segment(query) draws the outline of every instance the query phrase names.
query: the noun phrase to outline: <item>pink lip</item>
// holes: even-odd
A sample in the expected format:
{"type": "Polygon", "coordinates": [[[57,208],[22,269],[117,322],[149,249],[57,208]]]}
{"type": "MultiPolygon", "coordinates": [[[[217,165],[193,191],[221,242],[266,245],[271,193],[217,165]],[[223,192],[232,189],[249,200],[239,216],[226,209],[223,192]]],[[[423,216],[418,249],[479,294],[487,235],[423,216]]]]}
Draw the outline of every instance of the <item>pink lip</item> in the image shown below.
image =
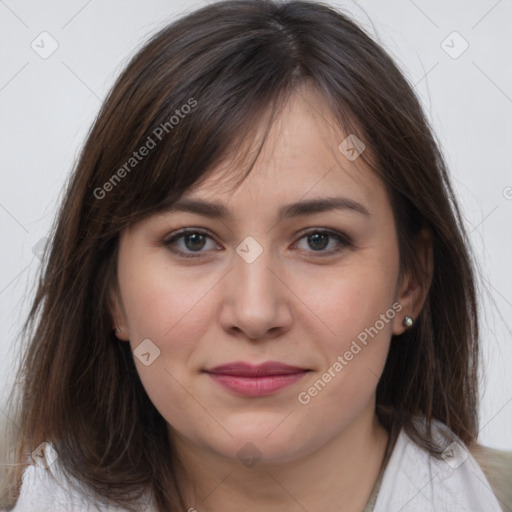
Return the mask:
{"type": "Polygon", "coordinates": [[[236,362],[216,367],[205,371],[214,380],[225,387],[238,394],[249,396],[262,396],[271,394],[279,390],[292,384],[304,376],[309,370],[280,363],[271,361],[258,365],[253,365],[242,362],[236,362]]]}

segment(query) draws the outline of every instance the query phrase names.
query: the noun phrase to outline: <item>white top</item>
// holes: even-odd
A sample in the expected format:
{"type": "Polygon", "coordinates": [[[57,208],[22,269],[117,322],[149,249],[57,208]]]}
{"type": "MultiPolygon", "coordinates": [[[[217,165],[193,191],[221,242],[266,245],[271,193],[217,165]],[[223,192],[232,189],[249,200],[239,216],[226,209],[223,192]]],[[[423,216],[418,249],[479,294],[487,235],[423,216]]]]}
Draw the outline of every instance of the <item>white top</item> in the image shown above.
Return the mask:
{"type": "MultiPolygon", "coordinates": [[[[402,430],[399,435],[391,456],[385,469],[373,512],[503,512],[487,479],[479,465],[461,441],[453,442],[444,450],[442,460],[436,459],[415,444],[402,430]]],[[[438,434],[447,427],[437,422],[438,434]]]]}
{"type": "MultiPolygon", "coordinates": [[[[24,472],[19,498],[11,512],[127,512],[127,510],[113,504],[106,506],[98,503],[92,499],[90,491],[82,484],[70,478],[77,488],[69,486],[57,459],[46,470],[44,465],[34,464],[29,465],[24,472]],[[57,481],[50,477],[48,469],[57,477],[57,481]]],[[[157,512],[156,506],[147,499],[139,504],[138,511],[143,512],[157,512]]]]}
{"type": "MultiPolygon", "coordinates": [[[[373,512],[502,512],[487,479],[478,464],[462,443],[453,443],[444,451],[443,460],[434,459],[428,452],[415,445],[402,429],[398,436],[390,458],[384,472],[373,512]]],[[[76,483],[82,492],[65,484],[57,459],[49,468],[57,476],[58,482],[51,479],[45,467],[35,464],[28,466],[24,473],[20,496],[12,512],[127,512],[113,505],[103,506],[94,503],[89,494],[80,483],[76,483]]],[[[149,505],[140,504],[140,512],[157,512],[154,504],[149,505]]]]}

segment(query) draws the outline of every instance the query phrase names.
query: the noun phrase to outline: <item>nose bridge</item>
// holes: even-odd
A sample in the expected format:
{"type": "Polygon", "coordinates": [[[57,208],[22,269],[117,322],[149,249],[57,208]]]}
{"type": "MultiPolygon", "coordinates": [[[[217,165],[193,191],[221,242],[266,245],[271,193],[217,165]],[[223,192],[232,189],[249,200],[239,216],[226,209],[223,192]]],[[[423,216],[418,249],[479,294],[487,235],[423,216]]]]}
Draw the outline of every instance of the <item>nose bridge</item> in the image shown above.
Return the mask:
{"type": "Polygon", "coordinates": [[[233,261],[234,267],[232,274],[233,284],[232,289],[238,303],[248,303],[261,308],[265,305],[268,307],[272,306],[275,300],[275,295],[278,291],[276,285],[276,278],[274,274],[271,270],[273,261],[271,249],[262,247],[253,237],[249,237],[237,247],[237,254],[233,261]]]}
{"type": "Polygon", "coordinates": [[[234,256],[232,271],[227,275],[228,281],[224,298],[222,322],[225,329],[231,329],[235,327],[244,332],[249,338],[262,338],[271,329],[275,330],[276,327],[284,327],[290,320],[291,316],[286,306],[286,291],[274,272],[275,260],[270,249],[268,250],[253,239],[240,243],[234,256]]]}

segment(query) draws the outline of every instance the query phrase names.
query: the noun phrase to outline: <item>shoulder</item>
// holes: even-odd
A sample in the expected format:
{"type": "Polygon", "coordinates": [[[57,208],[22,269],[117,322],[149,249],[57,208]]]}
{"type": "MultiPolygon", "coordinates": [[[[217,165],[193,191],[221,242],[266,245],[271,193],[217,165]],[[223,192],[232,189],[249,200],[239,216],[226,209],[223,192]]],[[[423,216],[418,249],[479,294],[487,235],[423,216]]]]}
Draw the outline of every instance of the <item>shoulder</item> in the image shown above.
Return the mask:
{"type": "Polygon", "coordinates": [[[483,471],[501,504],[504,510],[512,510],[512,451],[504,451],[486,447],[480,444],[477,444],[470,449],[473,456],[483,471]]]}
{"type": "Polygon", "coordinates": [[[418,445],[402,430],[398,435],[382,479],[374,510],[376,512],[388,512],[401,510],[403,512],[436,512],[456,510],[462,512],[501,512],[502,508],[495,493],[482,469],[463,442],[441,422],[433,422],[433,434],[444,449],[441,459],[434,457],[426,450],[418,445]]]}
{"type": "Polygon", "coordinates": [[[68,511],[73,512],[94,510],[105,511],[110,509],[99,506],[94,506],[84,489],[80,490],[68,483],[64,477],[62,470],[55,463],[50,467],[46,467],[35,464],[28,465],[24,472],[19,497],[12,512],[61,512],[68,511]]]}
{"type": "MultiPolygon", "coordinates": [[[[121,509],[116,505],[104,505],[95,500],[84,485],[65,475],[64,471],[57,461],[47,467],[37,464],[29,464],[24,472],[19,496],[12,512],[112,512],[126,512],[125,509],[121,509]]],[[[144,511],[150,512],[150,508],[144,511]]]]}

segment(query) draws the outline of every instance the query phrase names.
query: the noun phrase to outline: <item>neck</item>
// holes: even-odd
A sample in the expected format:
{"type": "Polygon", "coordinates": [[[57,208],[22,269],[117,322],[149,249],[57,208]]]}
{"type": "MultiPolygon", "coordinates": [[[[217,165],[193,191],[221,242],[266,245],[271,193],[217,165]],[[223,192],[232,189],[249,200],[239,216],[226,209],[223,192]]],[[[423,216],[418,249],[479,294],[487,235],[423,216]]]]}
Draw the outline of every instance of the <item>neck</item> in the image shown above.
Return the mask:
{"type": "Polygon", "coordinates": [[[228,510],[264,510],[268,512],[284,512],[300,510],[321,510],[327,512],[353,512],[363,510],[370,496],[382,465],[388,439],[388,435],[375,416],[373,404],[368,405],[373,405],[344,430],[315,451],[307,455],[282,464],[265,464],[261,461],[250,467],[246,467],[238,461],[199,447],[183,437],[174,435],[174,442],[180,458],[187,470],[187,475],[180,476],[180,484],[187,506],[201,512],[218,512],[228,510]]]}

